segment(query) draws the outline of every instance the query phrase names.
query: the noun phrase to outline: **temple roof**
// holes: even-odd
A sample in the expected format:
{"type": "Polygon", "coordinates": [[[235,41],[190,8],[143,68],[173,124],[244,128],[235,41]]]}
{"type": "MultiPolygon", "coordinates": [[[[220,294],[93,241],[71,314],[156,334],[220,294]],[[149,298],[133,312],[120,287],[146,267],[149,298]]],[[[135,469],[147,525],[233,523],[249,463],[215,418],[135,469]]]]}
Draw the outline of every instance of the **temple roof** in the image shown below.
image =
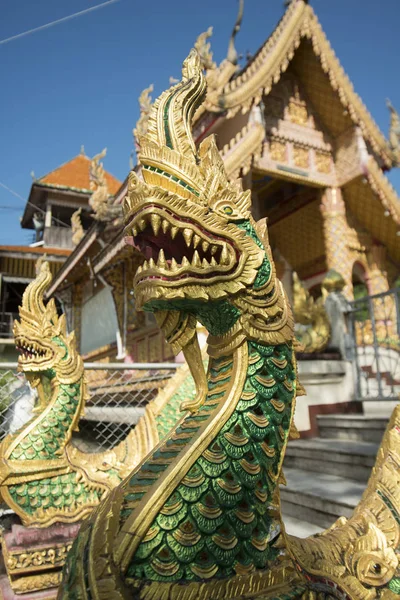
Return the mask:
{"type": "MultiPolygon", "coordinates": [[[[89,196],[93,192],[90,188],[90,175],[91,159],[82,152],[81,153],[47,174],[38,179],[33,182],[28,200],[21,221],[22,228],[33,228],[33,223],[32,219],[36,206],[43,209],[47,188],[60,190],[63,195],[69,195],[79,199],[83,205],[87,205],[89,196]]],[[[121,182],[107,171],[104,171],[105,176],[108,186],[109,193],[114,196],[121,187],[121,182]]]]}
{"type": "MultiPolygon", "coordinates": [[[[91,159],[84,154],[81,153],[44,176],[37,180],[37,183],[57,187],[86,191],[90,192],[90,180],[89,178],[91,159]]],[[[108,185],[109,192],[113,195],[117,192],[122,182],[106,171],[105,175],[108,185]]]]}
{"type": "Polygon", "coordinates": [[[332,49],[320,24],[311,6],[303,0],[292,0],[283,17],[272,34],[249,62],[238,75],[228,81],[223,73],[229,73],[224,62],[207,76],[209,84],[207,98],[204,108],[210,112],[218,113],[225,112],[227,118],[232,117],[240,111],[244,113],[261,101],[262,96],[269,93],[273,85],[277,82],[293,60],[296,64],[296,71],[300,72],[314,105],[320,114],[326,118],[335,129],[337,134],[352,122],[360,127],[364,137],[387,169],[393,165],[393,154],[387,141],[358,95],[354,91],[352,84],[332,49]],[[337,106],[326,106],[326,86],[336,91],[337,106]],[[314,69],[315,63],[319,64],[319,70],[314,69]]]}

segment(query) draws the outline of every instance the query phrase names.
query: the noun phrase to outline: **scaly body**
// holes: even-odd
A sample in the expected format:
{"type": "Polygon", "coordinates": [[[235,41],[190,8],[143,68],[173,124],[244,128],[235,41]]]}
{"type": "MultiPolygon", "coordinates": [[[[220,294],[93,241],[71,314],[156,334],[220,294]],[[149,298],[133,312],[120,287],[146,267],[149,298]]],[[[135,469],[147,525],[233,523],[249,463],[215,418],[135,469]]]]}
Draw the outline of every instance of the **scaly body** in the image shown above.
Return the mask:
{"type": "Polygon", "coordinates": [[[72,432],[76,429],[86,401],[86,387],[83,362],[76,350],[74,336],[66,334],[64,316],[58,318],[53,301],[44,306],[44,293],[51,280],[51,274],[47,262],[41,265],[38,277],[27,287],[20,310],[20,322],[16,321],[14,331],[16,344],[22,353],[18,364],[29,381],[38,388],[39,401],[32,419],[13,434],[6,436],[0,447],[0,463],[1,493],[4,500],[20,517],[25,526],[48,526],[56,522],[72,522],[84,519],[106,494],[115,487],[163,436],[168,426],[179,414],[179,392],[182,385],[189,396],[194,394],[194,384],[186,366],[182,369],[152,403],[146,407],[146,413],[137,426],[118,446],[105,452],[89,454],[79,451],[71,442],[72,432]],[[166,402],[175,396],[171,408],[166,402]]]}
{"type": "Polygon", "coordinates": [[[184,63],[181,83],[161,95],[151,108],[147,132],[139,141],[144,183],[131,173],[125,207],[127,238],[144,252],[146,260],[133,279],[137,307],[153,312],[166,337],[177,353],[182,349],[196,375],[197,397],[182,404],[189,411],[135,470],[106,499],[83,526],[67,560],[60,599],[65,600],[266,600],[356,600],[391,599],[399,583],[395,550],[399,544],[400,500],[398,481],[391,485],[382,465],[392,473],[398,471],[400,442],[396,439],[397,416],[389,428],[392,444],[383,447],[384,457],[372,476],[368,494],[354,519],[316,539],[300,541],[286,536],[281,518],[278,487],[285,449],[291,430],[296,397],[303,393],[296,374],[294,326],[290,308],[280,282],[276,279],[265,222],[254,223],[250,213],[250,191],[244,192],[240,184],[228,182],[214,137],[204,139],[197,150],[191,134],[191,117],[204,96],[205,84],[197,54],[193,51],[184,63]],[[208,330],[209,368],[207,374],[199,368],[201,361],[195,330],[197,320],[208,330]],[[355,532],[362,537],[360,543],[355,542],[355,532]]]}

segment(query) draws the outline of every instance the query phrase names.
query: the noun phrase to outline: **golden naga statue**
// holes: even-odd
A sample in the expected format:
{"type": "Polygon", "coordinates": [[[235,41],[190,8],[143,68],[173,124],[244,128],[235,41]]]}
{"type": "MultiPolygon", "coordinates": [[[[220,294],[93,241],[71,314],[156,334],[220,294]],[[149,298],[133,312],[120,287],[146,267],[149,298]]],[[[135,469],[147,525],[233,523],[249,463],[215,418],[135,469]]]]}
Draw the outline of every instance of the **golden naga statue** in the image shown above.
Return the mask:
{"type": "Polygon", "coordinates": [[[282,464],[291,428],[296,399],[303,391],[297,379],[293,316],[281,284],[276,277],[265,224],[252,220],[250,191],[243,191],[240,182],[229,183],[213,136],[206,138],[196,149],[191,133],[191,117],[205,96],[205,82],[197,52],[192,52],[183,64],[182,81],[161,95],[152,107],[146,136],[140,140],[143,181],[131,172],[125,207],[126,233],[147,258],[133,282],[138,308],[153,312],[168,341],[172,342],[177,353],[182,348],[199,384],[195,401],[185,402],[186,411],[169,433],[85,521],[67,559],[59,600],[333,600],[395,600],[400,594],[398,551],[400,536],[400,414],[397,408],[386,433],[366,492],[350,521],[341,520],[324,534],[303,540],[286,535],[282,519],[278,487],[282,479],[282,464]],[[209,371],[202,370],[195,330],[197,320],[208,329],[209,371]]]}
{"type": "Polygon", "coordinates": [[[67,335],[64,315],[58,317],[53,299],[44,305],[44,295],[52,280],[48,262],[42,262],[36,279],[26,288],[19,311],[20,321],[14,323],[15,344],[20,352],[19,367],[31,385],[38,390],[38,401],[33,418],[14,433],[6,436],[0,446],[0,494],[9,507],[13,509],[25,526],[46,527],[58,522],[67,523],[81,521],[130,472],[159,441],[178,418],[182,396],[191,398],[195,393],[194,384],[187,367],[181,367],[155,399],[147,405],[145,413],[136,426],[116,448],[99,453],[83,453],[71,441],[73,431],[78,429],[78,422],[83,413],[87,395],[83,361],[76,349],[74,333],[67,335]]]}
{"type": "Polygon", "coordinates": [[[327,347],[330,337],[331,330],[328,316],[324,307],[324,298],[321,297],[315,300],[301,282],[297,274],[293,272],[293,311],[295,322],[301,326],[296,332],[296,336],[302,347],[302,351],[306,353],[314,353],[321,352],[327,347]]]}

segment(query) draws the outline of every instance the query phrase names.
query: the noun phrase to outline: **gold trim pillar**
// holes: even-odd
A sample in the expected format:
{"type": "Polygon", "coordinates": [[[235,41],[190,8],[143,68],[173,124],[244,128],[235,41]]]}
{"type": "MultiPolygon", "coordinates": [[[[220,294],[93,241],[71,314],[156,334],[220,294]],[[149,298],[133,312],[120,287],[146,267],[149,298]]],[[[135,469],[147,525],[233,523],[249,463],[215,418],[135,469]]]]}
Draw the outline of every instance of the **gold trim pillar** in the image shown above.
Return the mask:
{"type": "Polygon", "coordinates": [[[343,292],[346,298],[353,299],[352,280],[353,257],[348,246],[349,227],[347,222],[345,205],[340,188],[326,188],[322,194],[321,203],[320,207],[323,220],[323,225],[326,256],[327,270],[333,269],[340,273],[346,283],[343,292]]]}
{"type": "Polygon", "coordinates": [[[386,259],[386,248],[380,244],[373,244],[370,251],[368,259],[369,264],[368,283],[369,293],[372,295],[383,293],[389,290],[389,286],[387,274],[385,269],[386,259]]]}

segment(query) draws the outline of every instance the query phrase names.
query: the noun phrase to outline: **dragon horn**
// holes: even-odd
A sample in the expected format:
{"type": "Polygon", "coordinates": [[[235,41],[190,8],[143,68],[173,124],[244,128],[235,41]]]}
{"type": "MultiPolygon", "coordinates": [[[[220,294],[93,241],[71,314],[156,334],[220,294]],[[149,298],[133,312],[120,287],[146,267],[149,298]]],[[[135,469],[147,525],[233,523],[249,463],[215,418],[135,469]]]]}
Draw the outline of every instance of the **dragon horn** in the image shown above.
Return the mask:
{"type": "Polygon", "coordinates": [[[52,280],[52,276],[48,262],[45,261],[41,263],[39,271],[34,281],[29,284],[25,290],[22,299],[22,305],[20,308],[20,313],[21,315],[21,310],[31,314],[44,314],[46,311],[44,303],[44,295],[52,280]]]}
{"type": "Polygon", "coordinates": [[[203,178],[198,165],[198,158],[191,130],[192,119],[195,111],[205,98],[206,84],[201,65],[200,58],[196,50],[193,48],[183,64],[182,71],[182,80],[176,85],[164,92],[153,104],[149,116],[146,133],[138,138],[140,148],[139,159],[143,167],[142,173],[146,184],[158,186],[165,190],[196,201],[202,188],[203,178]]]}

